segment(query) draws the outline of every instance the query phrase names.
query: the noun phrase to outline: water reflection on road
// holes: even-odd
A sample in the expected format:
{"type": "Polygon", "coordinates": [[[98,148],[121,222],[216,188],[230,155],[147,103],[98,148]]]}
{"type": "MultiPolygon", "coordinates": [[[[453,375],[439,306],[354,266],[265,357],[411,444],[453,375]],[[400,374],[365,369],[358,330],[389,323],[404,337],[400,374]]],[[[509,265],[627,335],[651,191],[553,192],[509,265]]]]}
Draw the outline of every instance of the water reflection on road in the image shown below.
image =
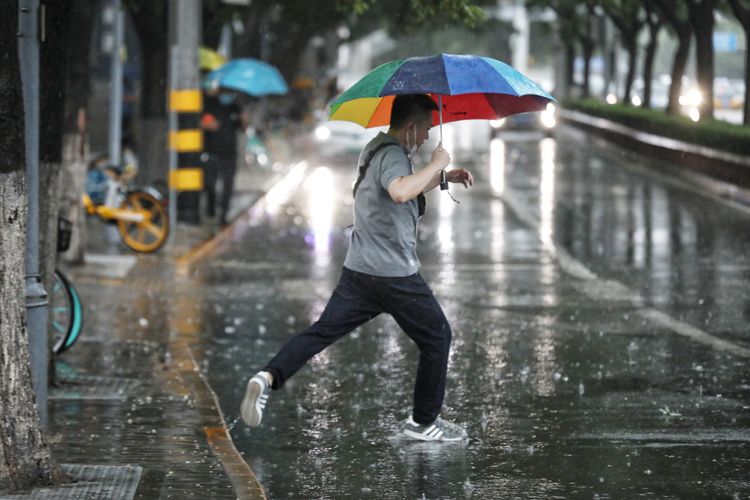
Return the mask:
{"type": "MultiPolygon", "coordinates": [[[[449,317],[455,334],[444,417],[466,424],[471,440],[466,446],[439,446],[409,443],[397,437],[399,422],[408,416],[417,352],[390,317],[379,317],[319,355],[281,391],[273,394],[263,426],[251,430],[239,424],[232,433],[237,445],[266,487],[269,497],[484,498],[748,496],[750,379],[747,369],[750,235],[746,232],[747,216],[710,199],[623,167],[632,163],[647,171],[648,161],[598,144],[579,134],[563,131],[557,138],[510,137],[492,142],[470,167],[478,178],[474,190],[453,189],[460,205],[438,192],[428,194],[428,211],[420,226],[419,250],[424,274],[449,317]]],[[[245,379],[263,365],[288,337],[316,319],[336,282],[346,249],[351,213],[352,164],[307,164],[293,173],[242,221],[233,239],[197,270],[196,286],[185,295],[204,301],[203,363],[230,422],[236,417],[245,379]]]]}

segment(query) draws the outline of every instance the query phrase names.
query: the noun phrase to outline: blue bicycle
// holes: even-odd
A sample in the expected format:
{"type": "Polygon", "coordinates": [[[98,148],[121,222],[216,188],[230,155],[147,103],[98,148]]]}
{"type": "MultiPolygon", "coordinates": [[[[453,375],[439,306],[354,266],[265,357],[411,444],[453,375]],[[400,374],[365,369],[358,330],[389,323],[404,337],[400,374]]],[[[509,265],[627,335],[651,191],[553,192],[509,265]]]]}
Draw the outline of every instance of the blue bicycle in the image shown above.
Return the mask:
{"type": "Polygon", "coordinates": [[[50,294],[50,305],[51,323],[53,331],[53,342],[52,349],[55,354],[59,354],[70,348],[78,338],[83,326],[83,311],[80,298],[75,288],[65,275],[59,270],[55,270],[52,290],[50,294]]]}
{"type": "MultiPolygon", "coordinates": [[[[70,348],[77,340],[83,328],[83,308],[78,292],[70,281],[59,269],[55,269],[53,277],[52,289],[49,294],[50,313],[53,332],[52,350],[54,354],[59,354],[70,348]]],[[[70,244],[72,228],[72,224],[64,218],[58,218],[58,232],[57,249],[59,253],[67,250],[70,244]]]]}

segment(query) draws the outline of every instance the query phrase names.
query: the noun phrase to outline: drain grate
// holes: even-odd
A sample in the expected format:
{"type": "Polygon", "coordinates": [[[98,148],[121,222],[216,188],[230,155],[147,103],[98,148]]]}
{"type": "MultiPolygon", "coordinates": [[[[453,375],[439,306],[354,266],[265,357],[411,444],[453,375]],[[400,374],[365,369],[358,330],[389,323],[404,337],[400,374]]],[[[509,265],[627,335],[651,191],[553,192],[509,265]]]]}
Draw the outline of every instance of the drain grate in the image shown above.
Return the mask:
{"type": "Polygon", "coordinates": [[[71,478],[74,482],[60,486],[35,489],[30,493],[18,495],[0,496],[0,500],[107,500],[117,499],[125,500],[134,498],[142,472],[142,467],[133,465],[112,466],[63,464],[62,468],[71,478]]]}
{"type": "Polygon", "coordinates": [[[137,379],[99,376],[78,375],[69,379],[65,378],[61,380],[61,386],[50,391],[49,399],[57,400],[76,399],[124,399],[135,392],[141,384],[137,379]]]}

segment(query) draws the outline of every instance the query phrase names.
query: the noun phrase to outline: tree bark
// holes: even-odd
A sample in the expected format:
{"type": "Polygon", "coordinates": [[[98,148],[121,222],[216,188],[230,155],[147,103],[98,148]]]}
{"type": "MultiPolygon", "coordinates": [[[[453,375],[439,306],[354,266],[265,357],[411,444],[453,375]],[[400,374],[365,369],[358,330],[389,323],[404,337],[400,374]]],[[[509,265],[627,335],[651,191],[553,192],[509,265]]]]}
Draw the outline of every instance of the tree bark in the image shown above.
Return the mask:
{"type": "Polygon", "coordinates": [[[166,179],[168,174],[168,154],[166,141],[168,132],[168,124],[166,111],[167,101],[167,84],[169,60],[168,19],[167,2],[144,2],[137,7],[133,7],[131,11],[139,37],[143,59],[142,66],[140,113],[137,148],[139,161],[139,177],[142,182],[150,182],[166,179]]]}
{"type": "Polygon", "coordinates": [[[594,30],[595,14],[594,6],[590,1],[586,3],[586,10],[583,16],[583,29],[579,36],[582,50],[584,65],[582,88],[582,97],[590,97],[590,87],[591,61],[595,48],[594,30]]]}
{"type": "Polygon", "coordinates": [[[637,45],[634,37],[626,41],[625,44],[626,51],[628,55],[628,69],[626,75],[625,85],[622,100],[623,104],[629,105],[631,101],[632,88],[635,77],[635,72],[637,65],[637,45]]]}
{"type": "Polygon", "coordinates": [[[714,112],[714,98],[713,83],[715,71],[714,64],[713,35],[714,27],[714,12],[716,5],[716,0],[686,0],[690,16],[690,20],[696,39],[696,64],[697,82],[703,97],[702,102],[699,107],[701,119],[712,119],[714,112]]]}
{"type": "Polygon", "coordinates": [[[26,203],[23,100],[18,55],[18,2],[0,2],[0,115],[4,130],[0,137],[0,338],[0,365],[2,372],[0,379],[0,491],[7,492],[23,490],[39,485],[60,483],[65,479],[62,472],[53,459],[42,432],[32,385],[27,333],[25,325],[25,260],[26,203]]]}
{"type": "Polygon", "coordinates": [[[668,114],[677,115],[680,111],[679,98],[682,92],[682,78],[684,74],[687,63],[692,35],[692,30],[689,21],[680,17],[678,5],[675,0],[655,0],[655,4],[669,24],[677,37],[678,43],[675,53],[671,71],[671,80],[667,108],[666,110],[668,114]]]}
{"type": "Polygon", "coordinates": [[[644,55],[643,74],[644,86],[644,90],[642,106],[646,108],[651,108],[653,69],[653,65],[658,44],[658,35],[663,24],[663,20],[652,4],[647,3],[646,7],[646,20],[649,30],[649,38],[644,55]]]}
{"type": "MultiPolygon", "coordinates": [[[[57,222],[60,205],[60,177],[62,162],[62,149],[65,91],[65,78],[67,70],[67,49],[71,6],[70,2],[53,2],[46,0],[44,4],[46,9],[46,17],[45,42],[41,44],[40,63],[40,78],[43,83],[40,87],[40,194],[40,221],[40,272],[45,289],[49,292],[52,288],[53,276],[57,258],[57,222]]],[[[50,370],[50,377],[54,377],[54,372],[50,370]]]]}
{"type": "Polygon", "coordinates": [[[568,94],[573,89],[574,81],[574,68],[576,52],[574,44],[571,42],[564,42],[564,80],[568,94]]]}

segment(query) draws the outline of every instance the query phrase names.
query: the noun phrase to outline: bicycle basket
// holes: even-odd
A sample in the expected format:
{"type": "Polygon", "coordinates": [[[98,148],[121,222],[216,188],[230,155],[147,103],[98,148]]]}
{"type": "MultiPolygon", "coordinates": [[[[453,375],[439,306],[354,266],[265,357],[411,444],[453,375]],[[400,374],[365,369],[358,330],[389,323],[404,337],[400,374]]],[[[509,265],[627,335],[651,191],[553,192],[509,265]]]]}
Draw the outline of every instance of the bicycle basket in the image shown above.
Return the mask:
{"type": "Polygon", "coordinates": [[[70,246],[73,225],[71,221],[61,217],[58,217],[57,252],[63,252],[67,251],[70,246]]]}

